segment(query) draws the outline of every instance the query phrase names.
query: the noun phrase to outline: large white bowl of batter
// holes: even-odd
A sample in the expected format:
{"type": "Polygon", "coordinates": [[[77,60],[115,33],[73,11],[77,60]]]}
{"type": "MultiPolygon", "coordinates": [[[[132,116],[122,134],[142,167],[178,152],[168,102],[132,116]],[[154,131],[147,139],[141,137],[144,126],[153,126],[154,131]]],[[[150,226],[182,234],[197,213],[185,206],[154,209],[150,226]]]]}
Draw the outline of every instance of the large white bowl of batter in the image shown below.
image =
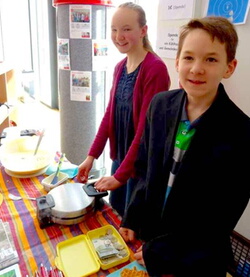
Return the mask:
{"type": "Polygon", "coordinates": [[[53,160],[53,156],[52,152],[47,149],[41,144],[38,149],[37,153],[34,156],[36,146],[39,138],[38,136],[34,136],[30,137],[29,136],[25,136],[5,142],[0,148],[0,157],[1,163],[5,168],[6,172],[10,175],[20,177],[24,177],[32,175],[36,176],[44,172],[53,160]]]}

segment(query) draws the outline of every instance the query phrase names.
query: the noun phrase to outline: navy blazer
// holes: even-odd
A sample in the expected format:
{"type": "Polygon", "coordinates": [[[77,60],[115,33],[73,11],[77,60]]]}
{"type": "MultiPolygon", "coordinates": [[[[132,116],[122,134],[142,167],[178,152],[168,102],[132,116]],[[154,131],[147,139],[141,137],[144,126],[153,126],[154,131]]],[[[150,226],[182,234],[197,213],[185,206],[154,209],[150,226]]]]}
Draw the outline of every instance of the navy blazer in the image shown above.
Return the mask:
{"type": "MultiPolygon", "coordinates": [[[[196,132],[184,157],[178,173],[175,179],[164,210],[162,210],[168,178],[171,166],[176,132],[178,127],[186,92],[180,89],[159,93],[153,98],[147,114],[146,124],[140,146],[136,166],[137,173],[140,179],[132,197],[127,212],[123,218],[121,226],[132,229],[144,240],[148,243],[144,247],[144,253],[151,253],[145,249],[153,249],[160,240],[170,247],[165,247],[164,252],[170,260],[175,260],[175,264],[182,259],[192,256],[189,260],[190,264],[195,264],[195,258],[190,254],[202,248],[202,253],[209,256],[213,261],[225,266],[230,255],[228,251],[230,247],[230,235],[248,204],[250,193],[250,180],[249,176],[250,166],[250,119],[231,101],[226,93],[222,84],[220,84],[216,98],[210,107],[202,116],[196,128],[196,132]],[[151,242],[157,241],[156,245],[151,242]]],[[[150,258],[147,267],[150,263],[150,258]]]]}

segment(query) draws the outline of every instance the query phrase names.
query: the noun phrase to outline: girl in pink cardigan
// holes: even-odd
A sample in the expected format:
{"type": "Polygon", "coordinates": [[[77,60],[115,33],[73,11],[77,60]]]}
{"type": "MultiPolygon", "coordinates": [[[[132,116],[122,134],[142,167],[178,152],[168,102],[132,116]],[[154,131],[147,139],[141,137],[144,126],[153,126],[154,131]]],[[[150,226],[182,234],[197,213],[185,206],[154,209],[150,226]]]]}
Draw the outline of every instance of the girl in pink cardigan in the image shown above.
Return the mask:
{"type": "Polygon", "coordinates": [[[112,161],[111,176],[106,176],[97,181],[95,185],[96,189],[100,191],[110,190],[110,203],[115,210],[122,216],[130,198],[131,192],[136,182],[134,174],[134,164],[137,154],[139,144],[144,126],[147,109],[152,98],[157,93],[163,91],[168,90],[170,86],[170,79],[166,65],[153,51],[147,37],[147,28],[145,14],[144,10],[138,5],[131,2],[128,2],[120,5],[114,14],[112,20],[112,41],[119,51],[127,55],[124,59],[117,64],[114,71],[112,87],[110,93],[110,97],[108,105],[96,136],[86,159],[80,164],[77,178],[81,182],[87,182],[89,173],[93,165],[94,159],[97,159],[102,153],[109,138],[110,145],[110,157],[112,161]]]}

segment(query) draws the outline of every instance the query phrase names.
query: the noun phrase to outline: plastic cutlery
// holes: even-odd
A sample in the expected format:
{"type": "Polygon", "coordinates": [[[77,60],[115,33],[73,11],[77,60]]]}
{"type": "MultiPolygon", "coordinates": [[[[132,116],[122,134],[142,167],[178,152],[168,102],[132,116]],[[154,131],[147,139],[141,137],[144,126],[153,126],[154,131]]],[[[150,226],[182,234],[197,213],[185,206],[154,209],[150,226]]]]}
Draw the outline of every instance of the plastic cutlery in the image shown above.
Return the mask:
{"type": "Polygon", "coordinates": [[[34,155],[36,155],[40,144],[42,139],[44,135],[45,129],[43,129],[40,134],[39,137],[36,147],[34,153],[34,155]]]}
{"type": "Polygon", "coordinates": [[[64,159],[65,154],[63,153],[62,153],[59,160],[58,164],[57,169],[53,178],[50,184],[55,185],[58,181],[58,177],[60,169],[61,166],[64,159]]]}
{"type": "Polygon", "coordinates": [[[8,195],[10,199],[11,199],[15,201],[16,200],[26,199],[31,200],[36,200],[36,198],[32,197],[23,197],[14,195],[10,193],[8,194],[10,195],[8,195]]]}

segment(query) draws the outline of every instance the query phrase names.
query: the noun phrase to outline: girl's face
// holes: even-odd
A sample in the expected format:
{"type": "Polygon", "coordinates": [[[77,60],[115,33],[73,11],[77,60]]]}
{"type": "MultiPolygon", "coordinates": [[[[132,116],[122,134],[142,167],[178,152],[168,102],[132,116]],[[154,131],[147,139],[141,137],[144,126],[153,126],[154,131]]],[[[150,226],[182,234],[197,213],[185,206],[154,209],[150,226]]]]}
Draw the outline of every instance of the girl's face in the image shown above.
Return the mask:
{"type": "Polygon", "coordinates": [[[130,54],[132,53],[136,53],[143,48],[143,38],[147,32],[147,26],[140,27],[139,25],[137,12],[131,9],[127,8],[118,8],[118,9],[113,16],[111,24],[111,38],[114,44],[118,49],[122,53],[130,54]]]}
{"type": "Polygon", "coordinates": [[[179,76],[180,83],[187,93],[189,98],[192,97],[196,99],[206,100],[212,102],[216,95],[219,84],[223,78],[229,78],[234,71],[237,64],[236,59],[229,63],[227,61],[227,55],[225,45],[220,42],[216,37],[213,41],[208,33],[201,29],[195,29],[188,34],[185,39],[179,56],[176,60],[176,66],[179,76]]]}

